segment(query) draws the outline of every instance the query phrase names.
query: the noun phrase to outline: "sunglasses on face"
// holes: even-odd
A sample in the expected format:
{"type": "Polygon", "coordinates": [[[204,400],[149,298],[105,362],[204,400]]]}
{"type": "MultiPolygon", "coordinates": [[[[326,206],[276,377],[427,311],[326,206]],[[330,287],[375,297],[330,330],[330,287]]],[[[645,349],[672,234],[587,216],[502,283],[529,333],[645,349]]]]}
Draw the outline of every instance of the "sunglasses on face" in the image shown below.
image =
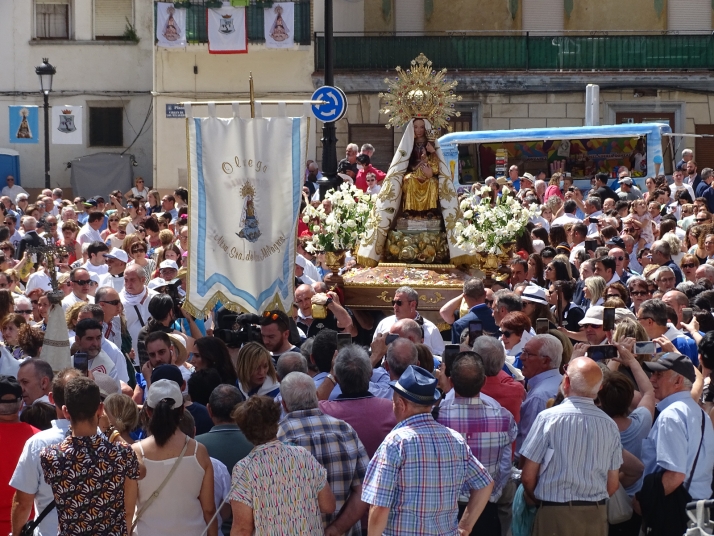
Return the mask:
{"type": "Polygon", "coordinates": [[[106,300],[98,302],[101,304],[102,303],[109,304],[114,306],[118,306],[121,302],[121,301],[117,299],[118,300],[106,300]]]}
{"type": "Polygon", "coordinates": [[[29,310],[15,310],[14,313],[19,314],[32,314],[33,311],[31,309],[29,310]]]}
{"type": "Polygon", "coordinates": [[[402,300],[395,300],[393,299],[391,303],[392,303],[392,305],[402,306],[403,303],[402,300]]]}
{"type": "Polygon", "coordinates": [[[695,264],[691,264],[687,263],[689,264],[682,264],[681,267],[683,269],[691,269],[697,267],[697,265],[695,264]]]}
{"type": "Polygon", "coordinates": [[[88,280],[74,280],[71,282],[82,286],[89,285],[91,281],[91,279],[86,279],[88,280]]]}
{"type": "Polygon", "coordinates": [[[708,221],[708,219],[704,218],[702,219],[696,219],[696,222],[699,223],[704,223],[708,221]]]}
{"type": "Polygon", "coordinates": [[[513,335],[513,332],[506,330],[507,331],[502,331],[502,336],[505,338],[510,338],[511,335],[513,335]]]}
{"type": "Polygon", "coordinates": [[[34,305],[38,305],[38,300],[31,300],[31,303],[34,307],[34,305]]]}

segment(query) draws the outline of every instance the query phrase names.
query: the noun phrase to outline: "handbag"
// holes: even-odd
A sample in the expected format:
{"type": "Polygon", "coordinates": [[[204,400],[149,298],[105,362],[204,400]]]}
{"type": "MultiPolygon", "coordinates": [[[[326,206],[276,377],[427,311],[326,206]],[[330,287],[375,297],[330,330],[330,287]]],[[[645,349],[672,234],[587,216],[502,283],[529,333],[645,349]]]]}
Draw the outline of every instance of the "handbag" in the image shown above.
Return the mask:
{"type": "Polygon", "coordinates": [[[688,490],[691,485],[703,442],[705,426],[705,415],[702,410],[702,420],[701,429],[702,437],[694,460],[692,469],[688,479],[671,493],[665,496],[662,481],[662,472],[651,473],[644,478],[642,490],[636,494],[642,508],[643,530],[649,536],[668,536],[676,534],[684,534],[687,529],[688,517],[686,510],[687,503],[691,502],[692,498],[688,490]]]}
{"type": "Polygon", "coordinates": [[[616,524],[623,523],[631,519],[633,513],[632,502],[625,489],[622,484],[619,484],[618,490],[610,497],[608,498],[607,505],[607,513],[608,523],[613,525],[616,524]]]}
{"type": "Polygon", "coordinates": [[[33,536],[35,530],[49,513],[55,508],[56,504],[55,500],[52,500],[43,510],[38,517],[33,520],[27,522],[21,529],[20,536],[33,536]]]}
{"type": "Polygon", "coordinates": [[[131,532],[133,532],[140,518],[151,505],[171,478],[183,458],[188,446],[189,440],[188,436],[185,444],[179,456],[170,471],[160,485],[144,504],[137,514],[132,523],[131,532]]]}

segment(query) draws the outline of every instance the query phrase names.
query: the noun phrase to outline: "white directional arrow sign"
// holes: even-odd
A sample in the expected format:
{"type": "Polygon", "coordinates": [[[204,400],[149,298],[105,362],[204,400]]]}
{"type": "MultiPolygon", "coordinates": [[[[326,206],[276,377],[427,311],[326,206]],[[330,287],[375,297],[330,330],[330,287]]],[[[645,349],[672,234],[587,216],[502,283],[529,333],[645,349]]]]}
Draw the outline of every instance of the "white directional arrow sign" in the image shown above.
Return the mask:
{"type": "Polygon", "coordinates": [[[316,105],[312,105],[312,109],[313,113],[318,120],[325,122],[333,122],[342,119],[346,113],[347,109],[347,101],[345,93],[339,88],[331,86],[323,86],[315,91],[312,96],[312,100],[318,100],[325,101],[325,104],[316,105]]]}

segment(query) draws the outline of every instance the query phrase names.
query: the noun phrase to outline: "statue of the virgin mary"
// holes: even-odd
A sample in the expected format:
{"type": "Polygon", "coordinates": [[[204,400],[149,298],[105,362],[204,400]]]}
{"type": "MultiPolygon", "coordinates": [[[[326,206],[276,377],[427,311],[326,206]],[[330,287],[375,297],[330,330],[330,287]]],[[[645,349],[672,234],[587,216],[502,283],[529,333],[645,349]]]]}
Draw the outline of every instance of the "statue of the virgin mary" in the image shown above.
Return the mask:
{"type": "Polygon", "coordinates": [[[453,110],[453,102],[461,99],[452,92],[456,82],[444,82],[445,69],[437,72],[431,70],[431,63],[422,53],[406,72],[397,67],[399,76],[395,81],[386,79],[391,93],[379,95],[387,101],[381,112],[391,116],[388,126],[404,126],[404,133],[378,195],[357,255],[358,263],[364,266],[375,266],[381,262],[392,262],[459,265],[473,263],[473,258],[456,245],[454,227],[461,215],[451,173],[436,139],[441,128],[445,127],[450,116],[459,114],[453,110]]]}

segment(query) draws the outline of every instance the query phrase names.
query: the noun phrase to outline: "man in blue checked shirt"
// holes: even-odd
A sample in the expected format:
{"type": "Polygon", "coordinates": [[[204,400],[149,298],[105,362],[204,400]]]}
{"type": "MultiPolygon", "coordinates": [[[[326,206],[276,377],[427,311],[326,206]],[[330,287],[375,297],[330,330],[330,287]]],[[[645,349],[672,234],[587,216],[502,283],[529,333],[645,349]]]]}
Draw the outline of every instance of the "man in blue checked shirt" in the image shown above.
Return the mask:
{"type": "Polygon", "coordinates": [[[561,385],[565,399],[561,404],[538,414],[520,451],[523,462],[522,481],[527,503],[538,505],[532,536],[607,536],[608,528],[606,499],[619,488],[619,469],[623,462],[621,442],[617,424],[595,405],[594,401],[602,383],[602,372],[597,363],[588,357],[574,359],[569,363],[561,385]]]}
{"type": "Polygon", "coordinates": [[[429,372],[411,364],[398,380],[389,383],[394,391],[393,405],[398,424],[380,446],[369,464],[363,485],[362,500],[371,505],[369,515],[369,534],[392,536],[406,535],[460,536],[469,534],[489,499],[493,488],[493,481],[488,472],[473,455],[467,443],[460,434],[437,423],[429,412],[440,396],[436,389],[437,381],[429,372]],[[460,521],[458,521],[458,498],[462,490],[470,490],[468,503],[460,521]]]}

